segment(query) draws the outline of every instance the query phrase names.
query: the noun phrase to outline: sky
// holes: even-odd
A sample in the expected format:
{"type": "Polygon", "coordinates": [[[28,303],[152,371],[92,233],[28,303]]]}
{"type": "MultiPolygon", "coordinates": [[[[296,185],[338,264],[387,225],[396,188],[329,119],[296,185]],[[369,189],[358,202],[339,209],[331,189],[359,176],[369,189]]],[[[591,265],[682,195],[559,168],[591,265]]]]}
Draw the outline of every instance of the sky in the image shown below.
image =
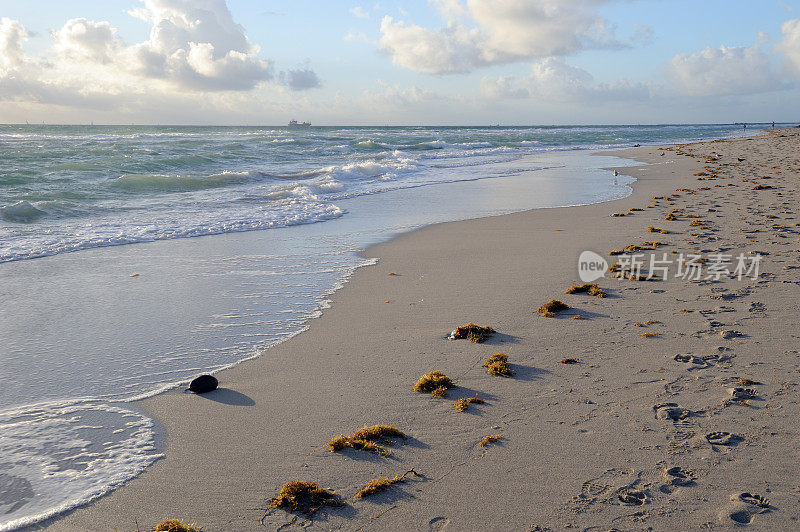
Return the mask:
{"type": "Polygon", "coordinates": [[[327,0],[0,0],[0,123],[36,123],[282,125],[293,119],[324,125],[492,125],[800,122],[800,0],[416,0],[367,2],[327,0]]]}

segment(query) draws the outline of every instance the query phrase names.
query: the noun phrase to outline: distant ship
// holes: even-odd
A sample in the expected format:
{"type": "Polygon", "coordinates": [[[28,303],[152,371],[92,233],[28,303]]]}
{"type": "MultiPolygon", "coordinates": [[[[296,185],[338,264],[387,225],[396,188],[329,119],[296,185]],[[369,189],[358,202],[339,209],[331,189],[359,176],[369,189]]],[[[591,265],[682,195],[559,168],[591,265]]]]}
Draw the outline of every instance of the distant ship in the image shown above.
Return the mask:
{"type": "Polygon", "coordinates": [[[310,127],[311,123],[307,122],[299,123],[295,120],[291,120],[288,124],[288,127],[310,127]]]}

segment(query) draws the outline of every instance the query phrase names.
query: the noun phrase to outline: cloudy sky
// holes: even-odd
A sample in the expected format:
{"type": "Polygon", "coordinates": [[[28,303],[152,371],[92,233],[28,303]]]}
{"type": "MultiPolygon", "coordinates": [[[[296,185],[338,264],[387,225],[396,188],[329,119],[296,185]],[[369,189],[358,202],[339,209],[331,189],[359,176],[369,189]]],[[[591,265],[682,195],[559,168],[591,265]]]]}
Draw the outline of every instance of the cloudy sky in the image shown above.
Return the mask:
{"type": "Polygon", "coordinates": [[[378,2],[297,0],[0,0],[0,122],[281,125],[294,118],[322,125],[349,124],[546,124],[800,121],[800,0],[382,0],[378,2]]]}

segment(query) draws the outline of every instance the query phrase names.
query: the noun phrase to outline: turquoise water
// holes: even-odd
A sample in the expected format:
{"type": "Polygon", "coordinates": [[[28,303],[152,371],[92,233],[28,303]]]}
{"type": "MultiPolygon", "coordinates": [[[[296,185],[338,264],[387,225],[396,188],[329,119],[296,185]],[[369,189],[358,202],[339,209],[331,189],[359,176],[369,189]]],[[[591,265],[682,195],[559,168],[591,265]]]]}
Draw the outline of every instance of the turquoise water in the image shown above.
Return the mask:
{"type": "Polygon", "coordinates": [[[33,258],[94,247],[280,227],[331,220],[345,214],[336,202],[344,198],[441,182],[513,175],[521,170],[512,167],[497,171],[497,164],[546,151],[606,148],[735,135],[740,132],[738,125],[487,128],[305,128],[46,126],[4,126],[0,128],[0,262],[33,258]]]}
{"type": "Polygon", "coordinates": [[[738,126],[700,126],[492,128],[172,128],[57,126],[0,126],[0,322],[0,364],[7,377],[0,391],[0,531],[23,526],[92,500],[139,473],[161,455],[156,423],[136,409],[136,399],[157,393],[206,371],[216,371],[248,359],[301,331],[325,307],[328,294],[366,261],[355,253],[369,244],[426,224],[529,209],[605,201],[628,195],[630,182],[602,168],[623,163],[620,159],[588,155],[595,149],[739,135],[738,126]]]}

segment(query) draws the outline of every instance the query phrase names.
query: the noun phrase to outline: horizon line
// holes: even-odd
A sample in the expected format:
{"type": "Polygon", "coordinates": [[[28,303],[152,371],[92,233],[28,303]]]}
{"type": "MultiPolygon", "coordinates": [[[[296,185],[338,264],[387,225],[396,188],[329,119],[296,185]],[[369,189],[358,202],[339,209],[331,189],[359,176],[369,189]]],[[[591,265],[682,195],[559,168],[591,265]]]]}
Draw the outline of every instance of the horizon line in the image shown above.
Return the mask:
{"type": "MultiPolygon", "coordinates": [[[[24,123],[18,122],[0,123],[0,126],[72,126],[95,127],[124,127],[129,126],[164,127],[247,127],[270,128],[288,128],[299,129],[319,127],[336,128],[381,128],[406,127],[452,128],[456,127],[473,128],[505,128],[522,127],[526,128],[541,127],[646,127],[669,126],[723,126],[756,125],[772,125],[772,121],[757,122],[707,122],[683,123],[679,122],[671,123],[596,123],[548,124],[387,124],[383,125],[347,124],[328,124],[304,126],[291,126],[287,124],[224,124],[138,123],[86,123],[46,122],[24,123]]],[[[798,125],[800,121],[776,122],[775,126],[798,125]]]]}

